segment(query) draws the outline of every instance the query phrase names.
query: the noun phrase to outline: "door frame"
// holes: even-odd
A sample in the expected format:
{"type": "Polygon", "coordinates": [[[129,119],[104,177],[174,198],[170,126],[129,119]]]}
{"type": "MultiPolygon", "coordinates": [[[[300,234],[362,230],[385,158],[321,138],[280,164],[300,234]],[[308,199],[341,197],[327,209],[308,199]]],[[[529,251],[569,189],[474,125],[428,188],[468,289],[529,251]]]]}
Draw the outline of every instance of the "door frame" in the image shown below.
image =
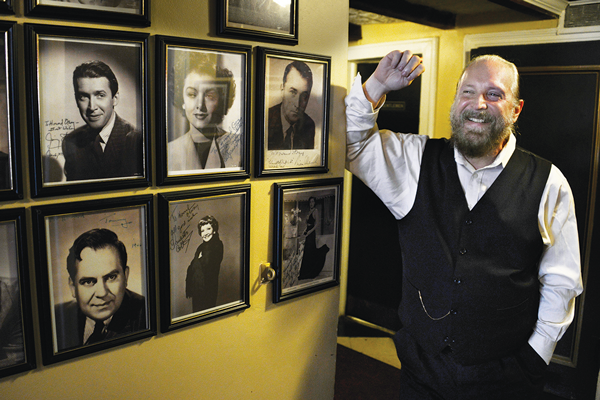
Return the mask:
{"type": "Polygon", "coordinates": [[[422,75],[421,90],[421,97],[419,114],[420,118],[419,129],[419,133],[433,137],[435,121],[435,105],[437,90],[437,78],[439,37],[391,42],[354,46],[348,47],[348,59],[349,81],[348,87],[351,87],[357,72],[357,64],[370,61],[377,62],[391,51],[396,50],[409,49],[414,53],[422,54],[427,63],[427,71],[422,75]]]}

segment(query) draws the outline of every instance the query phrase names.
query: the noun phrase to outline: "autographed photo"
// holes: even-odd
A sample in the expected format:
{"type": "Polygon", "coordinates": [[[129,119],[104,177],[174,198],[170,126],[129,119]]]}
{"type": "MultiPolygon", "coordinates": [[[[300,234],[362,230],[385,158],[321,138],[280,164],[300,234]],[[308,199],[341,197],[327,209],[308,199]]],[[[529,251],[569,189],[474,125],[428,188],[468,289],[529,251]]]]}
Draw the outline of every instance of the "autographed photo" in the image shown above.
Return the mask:
{"type": "Polygon", "coordinates": [[[283,201],[283,213],[281,265],[281,294],[284,295],[337,279],[336,266],[336,251],[339,240],[337,206],[339,198],[338,188],[334,187],[327,188],[297,189],[284,190],[283,201]]]}
{"type": "Polygon", "coordinates": [[[144,176],[143,154],[144,108],[142,78],[141,44],[133,42],[108,41],[40,35],[38,43],[39,131],[44,186],[103,179],[118,179],[144,176]],[[112,131],[107,131],[113,141],[128,134],[127,141],[119,139],[119,148],[127,147],[130,160],[119,155],[119,150],[109,143],[94,144],[93,139],[87,139],[92,133],[112,125],[112,131]],[[105,159],[112,156],[116,160],[109,162],[113,171],[107,170],[101,172],[105,178],[98,178],[99,172],[90,167],[90,159],[101,153],[105,159]],[[90,94],[100,93],[99,87],[89,85],[107,81],[104,97],[90,94]],[[76,69],[84,77],[74,79],[76,69]],[[106,77],[114,75],[116,82],[106,77]],[[75,95],[76,82],[79,94],[75,95]],[[67,158],[70,165],[64,165],[67,158]]]}
{"type": "Polygon", "coordinates": [[[171,317],[171,323],[177,323],[190,318],[243,304],[246,296],[244,292],[245,282],[245,230],[246,210],[248,199],[245,194],[228,194],[169,202],[169,246],[171,317]]]}
{"type": "Polygon", "coordinates": [[[166,130],[167,152],[167,176],[174,176],[241,171],[245,165],[244,160],[246,137],[244,114],[247,99],[244,90],[246,86],[246,55],[243,51],[237,54],[185,47],[168,45],[167,50],[166,130]]]}
{"type": "Polygon", "coordinates": [[[2,370],[9,367],[24,363],[26,359],[24,332],[22,316],[23,312],[21,305],[21,285],[19,277],[17,243],[16,237],[17,231],[14,221],[0,222],[0,259],[4,261],[0,262],[0,376],[2,376],[2,370]]]}
{"type": "Polygon", "coordinates": [[[53,355],[58,353],[129,335],[149,329],[148,270],[146,228],[146,205],[113,209],[45,216],[47,271],[51,308],[53,355]],[[100,321],[102,328],[99,334],[95,334],[96,328],[93,321],[100,321]]]}
{"type": "Polygon", "coordinates": [[[323,165],[323,136],[325,101],[323,90],[327,64],[306,61],[298,59],[266,56],[265,73],[264,147],[264,170],[274,170],[288,168],[318,167],[323,165]],[[288,71],[285,84],[283,80],[287,67],[288,71]],[[312,83],[308,77],[312,77],[312,83]]]}

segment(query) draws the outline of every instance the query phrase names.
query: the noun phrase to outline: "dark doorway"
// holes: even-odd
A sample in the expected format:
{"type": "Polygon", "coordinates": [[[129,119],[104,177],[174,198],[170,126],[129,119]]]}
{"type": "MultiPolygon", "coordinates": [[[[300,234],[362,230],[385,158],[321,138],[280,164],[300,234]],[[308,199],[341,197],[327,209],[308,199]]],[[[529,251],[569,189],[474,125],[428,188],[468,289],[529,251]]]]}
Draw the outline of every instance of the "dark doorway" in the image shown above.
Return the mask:
{"type": "MultiPolygon", "coordinates": [[[[346,312],[346,316],[353,317],[393,332],[400,328],[397,310],[401,296],[401,259],[396,222],[395,218],[374,193],[357,178],[352,178],[352,198],[346,312]]],[[[378,126],[397,132],[418,133],[421,85],[422,77],[418,77],[407,89],[390,93],[378,117],[378,126]]],[[[378,61],[359,63],[357,67],[364,81],[373,73],[378,61]]]]}

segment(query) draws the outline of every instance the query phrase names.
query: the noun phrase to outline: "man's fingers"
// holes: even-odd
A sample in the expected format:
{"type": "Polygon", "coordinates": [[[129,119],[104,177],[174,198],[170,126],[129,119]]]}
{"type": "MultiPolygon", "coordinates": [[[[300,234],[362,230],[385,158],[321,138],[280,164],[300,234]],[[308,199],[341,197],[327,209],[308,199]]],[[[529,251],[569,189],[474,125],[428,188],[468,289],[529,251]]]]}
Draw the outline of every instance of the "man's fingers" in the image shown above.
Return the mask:
{"type": "Polygon", "coordinates": [[[424,70],[424,68],[422,64],[422,58],[418,56],[414,55],[410,57],[410,58],[407,62],[402,70],[402,72],[403,76],[408,77],[411,75],[415,75],[412,73],[418,68],[423,67],[422,70],[424,70]]]}

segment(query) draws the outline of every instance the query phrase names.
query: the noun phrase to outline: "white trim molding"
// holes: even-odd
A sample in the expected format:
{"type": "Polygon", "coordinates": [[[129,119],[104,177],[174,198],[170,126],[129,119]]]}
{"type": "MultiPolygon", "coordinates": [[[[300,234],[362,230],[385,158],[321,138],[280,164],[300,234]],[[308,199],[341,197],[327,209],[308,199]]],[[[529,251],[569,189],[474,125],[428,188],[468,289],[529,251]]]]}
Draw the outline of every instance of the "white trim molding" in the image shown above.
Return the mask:
{"type": "Polygon", "coordinates": [[[356,63],[381,59],[390,52],[394,50],[398,50],[402,51],[408,49],[414,53],[422,54],[424,59],[427,64],[427,68],[425,72],[422,76],[420,99],[419,124],[419,133],[433,137],[434,133],[435,115],[435,98],[437,90],[438,49],[439,38],[429,38],[403,41],[380,43],[369,45],[352,46],[348,48],[349,76],[349,86],[350,88],[357,72],[356,63]]]}
{"type": "Polygon", "coordinates": [[[483,47],[537,44],[555,43],[576,42],[600,40],[600,32],[564,33],[555,28],[546,29],[523,31],[493,32],[491,33],[466,35],[464,39],[464,52],[465,56],[463,62],[468,62],[470,51],[475,48],[483,47]]]}
{"type": "Polygon", "coordinates": [[[569,2],[565,0],[524,0],[524,2],[529,4],[535,7],[546,11],[558,16],[565,10],[569,2]]]}

